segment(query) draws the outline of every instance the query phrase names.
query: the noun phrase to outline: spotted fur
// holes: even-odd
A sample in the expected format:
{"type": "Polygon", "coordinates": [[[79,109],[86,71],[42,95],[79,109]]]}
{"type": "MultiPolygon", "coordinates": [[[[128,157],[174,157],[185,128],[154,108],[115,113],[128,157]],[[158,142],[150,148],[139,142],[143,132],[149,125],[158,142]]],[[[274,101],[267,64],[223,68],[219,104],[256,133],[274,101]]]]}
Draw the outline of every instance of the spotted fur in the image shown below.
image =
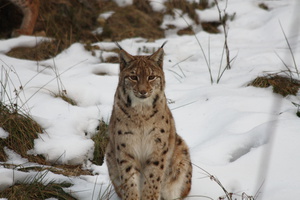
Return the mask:
{"type": "Polygon", "coordinates": [[[164,91],[165,85],[165,79],[163,69],[163,56],[164,52],[162,46],[153,54],[149,56],[133,56],[122,49],[120,51],[120,68],[119,81],[115,96],[114,104],[109,126],[109,136],[110,140],[106,152],[106,157],[110,178],[119,197],[123,200],[161,200],[182,199],[188,195],[191,187],[192,168],[190,159],[189,150],[184,140],[176,133],[174,120],[168,107],[164,91]]]}

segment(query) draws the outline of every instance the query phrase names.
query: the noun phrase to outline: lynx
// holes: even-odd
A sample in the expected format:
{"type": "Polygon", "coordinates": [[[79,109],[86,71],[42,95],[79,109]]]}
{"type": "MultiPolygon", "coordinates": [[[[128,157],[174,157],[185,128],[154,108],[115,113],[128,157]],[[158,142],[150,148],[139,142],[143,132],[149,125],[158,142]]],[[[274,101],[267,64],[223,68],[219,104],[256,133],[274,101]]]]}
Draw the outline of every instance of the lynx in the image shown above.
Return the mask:
{"type": "Polygon", "coordinates": [[[40,4],[39,0],[9,0],[13,3],[20,8],[24,16],[22,22],[20,29],[14,30],[12,34],[12,36],[27,35],[32,35],[34,30],[35,25],[38,17],[39,9],[39,4],[40,4]]]}
{"type": "Polygon", "coordinates": [[[112,114],[109,125],[109,143],[106,152],[106,159],[110,178],[119,197],[123,200],[165,200],[182,199],[187,196],[191,188],[192,168],[188,147],[183,139],[176,133],[174,120],[168,107],[166,97],[164,92],[165,86],[165,79],[163,69],[164,44],[156,52],[149,56],[133,56],[128,53],[119,46],[120,67],[119,82],[116,90],[112,114]]]}

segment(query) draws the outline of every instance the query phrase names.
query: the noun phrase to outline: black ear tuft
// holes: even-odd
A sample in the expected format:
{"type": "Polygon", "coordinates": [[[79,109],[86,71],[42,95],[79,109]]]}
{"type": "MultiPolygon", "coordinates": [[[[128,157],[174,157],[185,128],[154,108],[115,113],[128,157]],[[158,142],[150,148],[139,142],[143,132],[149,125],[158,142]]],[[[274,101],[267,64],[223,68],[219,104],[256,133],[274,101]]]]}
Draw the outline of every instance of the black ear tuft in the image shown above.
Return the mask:
{"type": "Polygon", "coordinates": [[[120,50],[119,54],[120,64],[120,71],[122,71],[125,67],[126,69],[127,64],[133,60],[134,60],[134,57],[128,53],[124,50],[123,49],[116,41],[115,43],[118,47],[120,50]]]}
{"type": "Polygon", "coordinates": [[[163,46],[169,41],[166,41],[162,44],[161,48],[165,47],[163,46]]]}
{"type": "Polygon", "coordinates": [[[120,50],[124,50],[123,49],[119,44],[120,43],[116,42],[115,43],[120,50]]]}
{"type": "Polygon", "coordinates": [[[164,67],[163,66],[163,62],[164,52],[163,48],[164,46],[167,42],[166,40],[159,49],[150,56],[150,59],[157,63],[160,68],[164,67]]]}

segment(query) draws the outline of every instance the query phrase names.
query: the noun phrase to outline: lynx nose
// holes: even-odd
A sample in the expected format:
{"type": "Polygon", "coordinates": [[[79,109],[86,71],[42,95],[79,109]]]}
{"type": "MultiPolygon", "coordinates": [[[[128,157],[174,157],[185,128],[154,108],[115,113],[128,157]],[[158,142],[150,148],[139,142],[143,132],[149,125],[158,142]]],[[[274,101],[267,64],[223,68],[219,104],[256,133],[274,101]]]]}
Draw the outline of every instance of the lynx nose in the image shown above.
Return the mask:
{"type": "Polygon", "coordinates": [[[139,92],[141,95],[145,95],[149,93],[145,90],[143,90],[139,92]]]}
{"type": "Polygon", "coordinates": [[[145,90],[140,90],[142,91],[139,91],[140,98],[146,98],[148,94],[149,93],[145,90]]]}

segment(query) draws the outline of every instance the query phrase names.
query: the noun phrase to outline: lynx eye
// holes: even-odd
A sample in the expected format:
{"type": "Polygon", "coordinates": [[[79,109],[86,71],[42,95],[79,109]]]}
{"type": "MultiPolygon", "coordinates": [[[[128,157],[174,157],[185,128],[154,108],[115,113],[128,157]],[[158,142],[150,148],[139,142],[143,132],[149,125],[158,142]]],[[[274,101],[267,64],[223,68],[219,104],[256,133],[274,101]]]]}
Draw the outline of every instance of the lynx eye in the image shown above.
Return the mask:
{"type": "Polygon", "coordinates": [[[152,76],[148,76],[148,80],[151,80],[149,81],[154,80],[156,79],[156,76],[150,75],[152,76]]]}
{"type": "Polygon", "coordinates": [[[138,79],[138,76],[129,76],[129,79],[135,81],[139,80],[138,79]]]}

